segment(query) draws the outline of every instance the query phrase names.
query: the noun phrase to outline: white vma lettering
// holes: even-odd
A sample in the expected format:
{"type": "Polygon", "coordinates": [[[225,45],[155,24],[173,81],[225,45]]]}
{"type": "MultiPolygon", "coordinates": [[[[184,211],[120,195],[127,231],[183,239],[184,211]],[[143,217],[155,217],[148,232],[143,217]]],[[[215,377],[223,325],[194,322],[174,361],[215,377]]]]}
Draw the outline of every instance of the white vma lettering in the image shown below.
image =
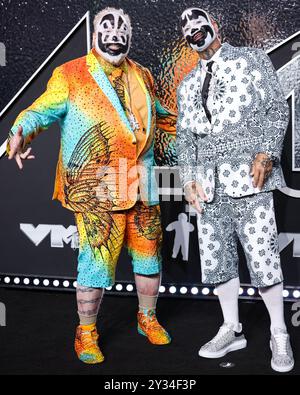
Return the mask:
{"type": "Polygon", "coordinates": [[[5,327],[6,325],[6,307],[4,303],[0,303],[0,327],[5,327]]]}
{"type": "Polygon", "coordinates": [[[78,233],[76,226],[70,226],[67,228],[61,225],[39,225],[36,227],[31,224],[20,224],[20,230],[37,246],[41,244],[49,235],[50,237],[50,243],[52,248],[64,248],[65,244],[70,244],[71,248],[74,249],[79,248],[79,244],[78,233]]]}
{"type": "Polygon", "coordinates": [[[300,76],[298,71],[300,66],[300,56],[298,55],[294,57],[278,71],[278,75],[283,91],[287,98],[291,96],[292,108],[292,128],[293,162],[293,171],[300,171],[300,107],[300,76]]]}
{"type": "Polygon", "coordinates": [[[293,242],[293,257],[295,258],[299,258],[300,256],[300,234],[292,233],[280,233],[279,236],[279,244],[280,252],[281,252],[289,245],[293,242]]]}

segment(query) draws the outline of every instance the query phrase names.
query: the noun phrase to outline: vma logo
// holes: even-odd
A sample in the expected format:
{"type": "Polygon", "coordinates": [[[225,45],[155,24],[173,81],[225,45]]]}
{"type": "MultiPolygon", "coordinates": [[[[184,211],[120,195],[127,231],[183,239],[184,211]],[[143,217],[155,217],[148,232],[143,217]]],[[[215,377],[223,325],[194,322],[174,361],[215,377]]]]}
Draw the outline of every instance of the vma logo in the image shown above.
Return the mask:
{"type": "Polygon", "coordinates": [[[67,228],[61,225],[39,225],[36,227],[31,224],[20,224],[20,230],[32,241],[35,246],[39,246],[46,238],[50,236],[50,244],[52,248],[64,248],[65,245],[69,245],[73,249],[79,248],[79,239],[78,232],[76,226],[70,226],[67,228]]]}
{"type": "Polygon", "coordinates": [[[300,234],[292,233],[280,233],[279,236],[279,240],[280,252],[282,251],[289,245],[293,242],[293,257],[296,258],[300,258],[300,234]]]}
{"type": "MultiPolygon", "coordinates": [[[[39,225],[35,227],[33,224],[20,224],[20,229],[35,246],[39,246],[43,241],[50,237],[50,244],[51,248],[64,248],[67,244],[73,249],[79,249],[79,237],[77,227],[73,225],[67,228],[62,225],[39,225]]],[[[188,216],[184,213],[179,214],[178,221],[170,223],[166,229],[166,231],[175,233],[172,258],[177,258],[181,249],[182,256],[184,261],[188,261],[189,244],[190,236],[195,230],[194,226],[188,221],[188,216]]],[[[292,233],[279,233],[279,241],[280,253],[289,245],[293,242],[293,258],[300,258],[300,234],[292,233]]]]}

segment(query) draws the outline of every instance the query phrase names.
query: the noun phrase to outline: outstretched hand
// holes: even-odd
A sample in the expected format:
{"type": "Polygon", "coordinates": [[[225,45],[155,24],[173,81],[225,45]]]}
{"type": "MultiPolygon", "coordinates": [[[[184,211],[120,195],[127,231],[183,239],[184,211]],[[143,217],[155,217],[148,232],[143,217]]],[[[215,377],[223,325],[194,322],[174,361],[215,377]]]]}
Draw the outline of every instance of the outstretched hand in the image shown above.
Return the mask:
{"type": "Polygon", "coordinates": [[[10,160],[15,159],[20,170],[24,169],[23,168],[23,161],[26,160],[31,160],[35,159],[35,156],[31,154],[32,149],[28,148],[25,152],[21,152],[23,151],[23,144],[24,140],[23,135],[23,130],[22,126],[19,126],[16,134],[11,138],[9,142],[10,150],[8,159],[10,160]]]}

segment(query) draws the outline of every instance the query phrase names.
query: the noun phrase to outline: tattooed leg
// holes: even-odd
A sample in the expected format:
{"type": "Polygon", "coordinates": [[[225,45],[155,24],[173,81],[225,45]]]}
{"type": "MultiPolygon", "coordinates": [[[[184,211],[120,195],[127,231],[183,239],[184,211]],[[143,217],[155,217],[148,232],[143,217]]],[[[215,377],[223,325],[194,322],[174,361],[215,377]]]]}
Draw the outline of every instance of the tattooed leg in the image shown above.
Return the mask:
{"type": "Polygon", "coordinates": [[[155,310],[157,302],[159,292],[159,288],[161,283],[161,275],[149,276],[144,276],[136,274],[135,279],[137,291],[139,302],[139,307],[140,311],[155,310]]]}
{"type": "Polygon", "coordinates": [[[78,313],[80,320],[80,325],[91,325],[96,323],[99,310],[104,293],[104,289],[98,289],[85,287],[78,285],[77,290],[77,297],[78,313]]]}

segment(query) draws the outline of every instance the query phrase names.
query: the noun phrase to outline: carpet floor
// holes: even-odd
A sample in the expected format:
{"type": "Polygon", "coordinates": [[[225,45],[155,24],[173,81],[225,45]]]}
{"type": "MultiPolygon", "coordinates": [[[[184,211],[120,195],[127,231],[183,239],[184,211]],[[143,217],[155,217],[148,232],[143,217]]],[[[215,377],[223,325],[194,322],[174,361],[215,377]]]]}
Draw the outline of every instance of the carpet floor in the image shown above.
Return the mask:
{"type": "MultiPolygon", "coordinates": [[[[105,296],[98,325],[101,335],[100,344],[106,359],[104,364],[96,366],[87,366],[78,361],[73,349],[74,335],[77,322],[76,307],[74,294],[16,290],[0,289],[0,301],[6,305],[7,317],[7,327],[0,327],[0,374],[19,375],[179,375],[262,375],[277,374],[270,369],[269,328],[269,320],[263,302],[240,302],[241,317],[248,342],[248,348],[228,355],[221,360],[208,360],[197,357],[198,349],[215,335],[221,323],[221,312],[217,301],[209,301],[178,299],[160,299],[158,305],[159,320],[171,333],[174,342],[168,346],[154,346],[136,332],[136,301],[135,297],[105,296]],[[228,369],[220,368],[220,362],[232,362],[232,367],[228,369]]],[[[300,374],[300,327],[293,327],[291,321],[293,313],[291,304],[286,304],[286,316],[292,340],[296,362],[296,366],[292,374],[300,374]]]]}

